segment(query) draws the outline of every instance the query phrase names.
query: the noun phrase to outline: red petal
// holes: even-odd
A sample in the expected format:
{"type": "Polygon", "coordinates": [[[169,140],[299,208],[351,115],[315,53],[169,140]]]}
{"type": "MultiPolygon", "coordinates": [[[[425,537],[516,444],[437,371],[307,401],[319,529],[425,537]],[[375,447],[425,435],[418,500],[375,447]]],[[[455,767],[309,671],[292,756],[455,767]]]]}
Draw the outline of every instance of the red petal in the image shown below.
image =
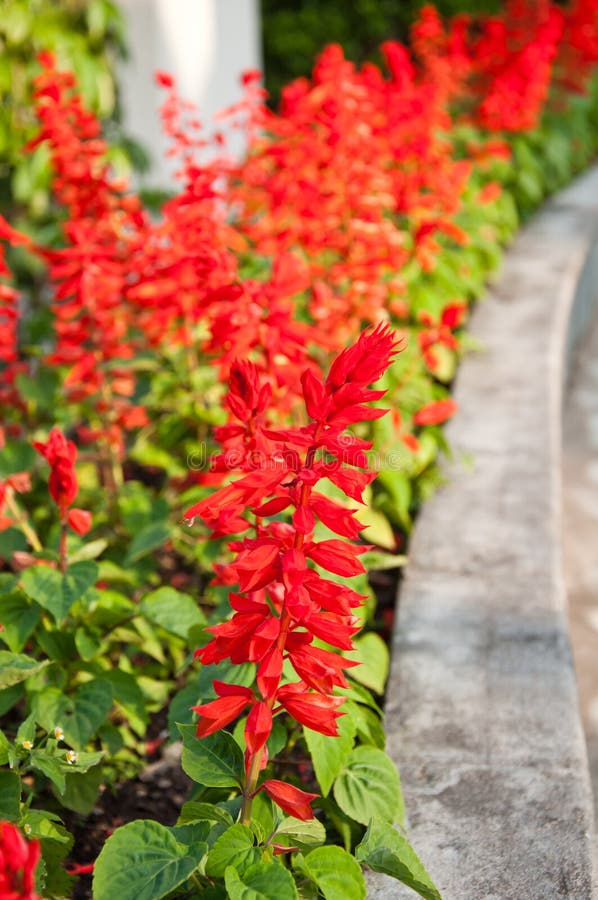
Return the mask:
{"type": "Polygon", "coordinates": [[[274,779],[270,779],[261,786],[281,809],[289,815],[302,820],[308,820],[314,818],[314,813],[309,803],[320,795],[305,792],[287,783],[274,779]]]}

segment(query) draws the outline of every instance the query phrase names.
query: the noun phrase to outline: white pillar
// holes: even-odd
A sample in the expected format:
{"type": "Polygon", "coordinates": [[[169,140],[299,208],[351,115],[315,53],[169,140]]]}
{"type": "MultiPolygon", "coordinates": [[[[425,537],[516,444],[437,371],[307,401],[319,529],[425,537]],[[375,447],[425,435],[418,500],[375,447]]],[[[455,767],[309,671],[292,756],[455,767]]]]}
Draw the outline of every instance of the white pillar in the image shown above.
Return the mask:
{"type": "MultiPolygon", "coordinates": [[[[172,162],[163,159],[167,143],[161,133],[158,109],[164,97],[164,91],[157,88],[152,74],[157,70],[167,71],[175,77],[181,96],[197,105],[200,121],[208,123],[215,112],[238,101],[241,95],[239,76],[243,70],[261,68],[261,51],[258,0],[120,0],[127,24],[127,38],[131,58],[120,67],[120,83],[125,129],[145,146],[152,158],[152,171],[144,181],[153,186],[172,187],[172,162]]],[[[238,154],[243,152],[241,136],[236,133],[231,136],[229,147],[238,154]]]]}

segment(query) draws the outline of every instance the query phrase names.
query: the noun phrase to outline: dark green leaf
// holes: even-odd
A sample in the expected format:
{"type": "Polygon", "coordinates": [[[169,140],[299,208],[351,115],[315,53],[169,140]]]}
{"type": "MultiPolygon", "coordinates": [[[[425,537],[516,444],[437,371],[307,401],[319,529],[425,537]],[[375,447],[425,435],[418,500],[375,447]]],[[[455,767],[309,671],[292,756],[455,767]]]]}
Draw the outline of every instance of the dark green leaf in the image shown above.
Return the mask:
{"type": "Polygon", "coordinates": [[[20,809],[21,782],[18,774],[12,771],[0,770],[0,818],[9,821],[15,821],[19,819],[20,809]]]}
{"type": "Polygon", "coordinates": [[[296,887],[291,873],[277,862],[262,861],[254,864],[241,874],[236,867],[230,866],[225,870],[225,883],[228,896],[233,900],[295,900],[298,896],[296,887]]]}
{"type": "Polygon", "coordinates": [[[93,883],[93,900],[113,900],[117,897],[121,900],[160,900],[186,881],[197,866],[199,861],[189,853],[189,848],[177,841],[166,827],[152,820],[136,820],[116,830],[107,840],[95,864],[93,883]]]}
{"type": "Polygon", "coordinates": [[[96,582],[98,577],[98,565],[92,561],[83,561],[75,563],[69,567],[65,575],[48,566],[33,566],[25,570],[21,576],[21,585],[26,594],[51,613],[57,624],[61,624],[66,617],[73,604],[82,597],[86,590],[96,582]]]}
{"type": "Polygon", "coordinates": [[[182,766],[187,775],[199,784],[209,787],[229,787],[241,784],[244,776],[243,754],[231,735],[226,732],[219,732],[200,739],[195,736],[196,728],[192,725],[180,725],[179,729],[183,738],[182,766]]]}
{"type": "Polygon", "coordinates": [[[141,602],[140,610],[153,624],[158,625],[171,633],[186,639],[191,628],[195,626],[202,626],[206,624],[206,620],[196,601],[189,595],[178,591],[171,587],[164,586],[146,595],[141,602]]]}
{"type": "Polygon", "coordinates": [[[3,626],[0,637],[7,645],[12,652],[19,653],[23,648],[27,640],[33,631],[39,619],[40,613],[39,607],[32,604],[23,591],[16,589],[14,591],[4,594],[0,597],[0,621],[3,626]]]}
{"type": "Polygon", "coordinates": [[[228,828],[216,841],[210,851],[205,866],[206,874],[211,877],[223,877],[228,866],[233,866],[242,874],[244,870],[261,858],[261,851],[254,846],[255,842],[254,834],[249,827],[241,824],[235,824],[228,828]]]}
{"type": "Polygon", "coordinates": [[[171,536],[172,528],[168,523],[157,521],[146,526],[136,533],[130,545],[125,561],[125,565],[135,562],[159,547],[171,536]]]}
{"type": "Polygon", "coordinates": [[[60,796],[61,805],[82,815],[86,816],[90,814],[96,803],[104,774],[101,767],[97,765],[86,772],[80,770],[79,765],[72,767],[70,771],[65,777],[65,787],[60,796]]]}
{"type": "Polygon", "coordinates": [[[233,819],[228,811],[212,804],[203,802],[191,801],[184,803],[177,824],[182,825],[192,822],[199,821],[219,822],[227,826],[233,825],[233,819]]]}

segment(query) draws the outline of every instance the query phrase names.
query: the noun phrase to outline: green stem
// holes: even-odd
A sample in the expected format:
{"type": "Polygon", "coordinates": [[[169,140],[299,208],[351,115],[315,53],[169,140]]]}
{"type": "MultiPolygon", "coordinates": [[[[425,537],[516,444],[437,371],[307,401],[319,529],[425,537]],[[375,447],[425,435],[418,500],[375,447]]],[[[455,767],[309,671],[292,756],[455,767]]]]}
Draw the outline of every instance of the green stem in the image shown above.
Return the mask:
{"type": "Polygon", "coordinates": [[[60,570],[63,575],[67,572],[67,529],[68,527],[66,515],[61,519],[61,525],[59,549],[59,562],[60,570]]]}

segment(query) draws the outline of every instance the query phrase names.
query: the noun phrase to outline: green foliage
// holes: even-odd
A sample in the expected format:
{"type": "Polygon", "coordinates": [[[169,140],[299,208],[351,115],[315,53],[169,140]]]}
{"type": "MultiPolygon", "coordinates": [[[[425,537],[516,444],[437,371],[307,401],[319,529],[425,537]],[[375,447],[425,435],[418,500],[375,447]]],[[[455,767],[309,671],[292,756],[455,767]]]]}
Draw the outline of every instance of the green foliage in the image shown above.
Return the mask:
{"type": "Polygon", "coordinates": [[[399,880],[415,890],[425,900],[441,900],[440,895],[413,849],[403,835],[385,821],[373,817],[363,838],[355,852],[356,859],[365,864],[374,871],[383,873],[399,880]]]}
{"type": "Polygon", "coordinates": [[[160,900],[185,882],[197,867],[207,850],[207,845],[201,842],[187,845],[178,841],[170,829],[150,820],[137,820],[119,829],[108,839],[97,860],[94,871],[93,892],[95,900],[112,900],[117,897],[127,900],[160,900]]]}
{"type": "MultiPolygon", "coordinates": [[[[410,27],[426,0],[358,0],[349,4],[340,0],[261,0],[262,24],[266,85],[273,103],[277,102],[283,86],[296,77],[309,76],[315,58],[327,44],[338,43],[343,47],[346,57],[360,63],[375,56],[379,45],[385,40],[394,39],[404,40],[408,38],[410,27]]],[[[443,16],[464,12],[480,12],[480,4],[474,0],[440,0],[434,4],[443,16]]],[[[497,11],[501,6],[501,0],[487,0],[484,6],[488,12],[497,11]]]]}
{"type": "MultiPolygon", "coordinates": [[[[32,82],[39,69],[36,57],[42,50],[54,52],[61,67],[74,70],[85,101],[102,119],[114,118],[116,107],[115,62],[124,52],[124,27],[122,15],[113,0],[71,0],[67,3],[56,0],[0,0],[0,195],[3,213],[14,216],[16,211],[32,222],[51,215],[49,189],[50,175],[46,151],[42,147],[24,155],[23,148],[36,132],[36,122],[32,104],[32,82]]],[[[43,401],[40,394],[36,402],[43,401]]]]}

